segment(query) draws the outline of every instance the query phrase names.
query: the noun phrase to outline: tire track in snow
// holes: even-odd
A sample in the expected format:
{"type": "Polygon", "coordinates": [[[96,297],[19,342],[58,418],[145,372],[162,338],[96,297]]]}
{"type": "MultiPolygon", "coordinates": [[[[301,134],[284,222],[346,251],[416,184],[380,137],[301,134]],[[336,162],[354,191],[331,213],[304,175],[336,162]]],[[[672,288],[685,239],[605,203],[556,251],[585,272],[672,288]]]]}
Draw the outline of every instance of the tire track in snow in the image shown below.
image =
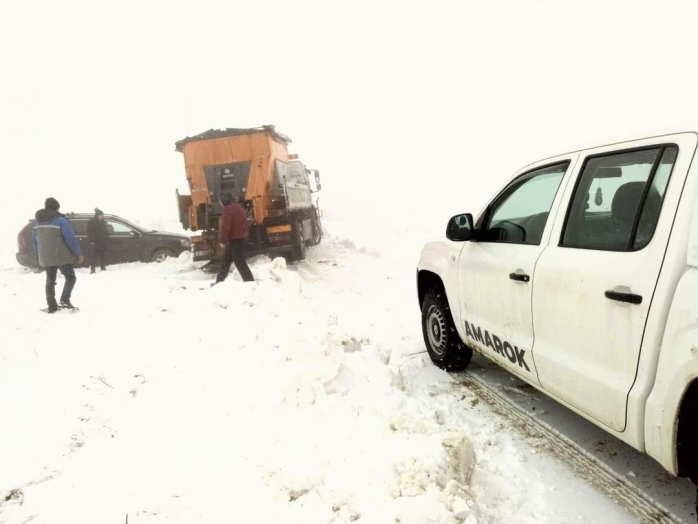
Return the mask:
{"type": "Polygon", "coordinates": [[[550,454],[570,465],[579,475],[596,488],[606,493],[627,511],[641,522],[649,524],[684,524],[683,520],[672,513],[666,508],[603,463],[580,446],[543,422],[530,416],[527,412],[492,388],[482,379],[466,373],[453,373],[454,377],[458,383],[475,392],[478,397],[489,405],[493,411],[507,419],[530,440],[534,440],[544,444],[537,445],[550,454]]]}

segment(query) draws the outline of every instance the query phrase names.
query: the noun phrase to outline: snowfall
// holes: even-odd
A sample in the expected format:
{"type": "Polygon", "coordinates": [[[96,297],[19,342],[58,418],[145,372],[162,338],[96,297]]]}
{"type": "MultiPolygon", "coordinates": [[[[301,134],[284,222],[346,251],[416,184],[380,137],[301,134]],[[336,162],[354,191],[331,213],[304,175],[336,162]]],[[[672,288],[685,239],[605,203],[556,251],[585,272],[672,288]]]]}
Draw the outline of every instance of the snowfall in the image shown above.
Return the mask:
{"type": "Polygon", "coordinates": [[[415,287],[415,269],[423,237],[395,232],[390,243],[370,242],[328,219],[323,244],[308,250],[306,261],[295,264],[260,256],[250,260],[257,282],[243,283],[234,269],[226,283],[210,288],[212,276],[200,270],[187,253],[160,264],[124,264],[91,275],[81,267],[72,300],[80,312],[42,313],[44,276],[16,265],[12,237],[0,253],[0,282],[3,317],[0,329],[0,524],[282,523],[287,524],[561,523],[636,522],[623,508],[580,478],[570,466],[528,442],[526,435],[451,376],[431,364],[425,351],[415,287]]]}

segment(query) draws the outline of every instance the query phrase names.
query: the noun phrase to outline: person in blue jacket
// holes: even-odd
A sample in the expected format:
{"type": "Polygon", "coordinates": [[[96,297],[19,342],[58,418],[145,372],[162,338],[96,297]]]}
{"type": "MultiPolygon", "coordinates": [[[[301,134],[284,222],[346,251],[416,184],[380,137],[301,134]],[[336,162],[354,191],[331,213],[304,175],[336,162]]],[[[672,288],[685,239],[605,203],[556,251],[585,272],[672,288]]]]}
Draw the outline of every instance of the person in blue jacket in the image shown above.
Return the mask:
{"type": "Polygon", "coordinates": [[[84,261],[79,243],[71,225],[65,216],[59,212],[60,204],[55,198],[46,198],[44,209],[37,211],[35,216],[36,220],[32,233],[32,240],[34,249],[38,256],[39,265],[46,269],[46,298],[48,306],[48,313],[55,313],[59,307],[55,297],[55,291],[57,272],[61,272],[65,278],[65,282],[60,300],[60,307],[74,309],[71,300],[72,291],[76,282],[76,277],[73,265],[81,265],[84,261]]]}

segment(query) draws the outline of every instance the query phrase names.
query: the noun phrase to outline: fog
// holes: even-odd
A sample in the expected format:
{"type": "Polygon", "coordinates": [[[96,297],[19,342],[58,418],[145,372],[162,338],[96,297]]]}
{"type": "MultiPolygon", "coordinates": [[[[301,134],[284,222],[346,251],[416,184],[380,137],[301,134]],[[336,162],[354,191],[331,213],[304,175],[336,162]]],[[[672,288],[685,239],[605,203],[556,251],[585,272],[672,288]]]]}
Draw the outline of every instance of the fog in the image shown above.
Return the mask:
{"type": "Polygon", "coordinates": [[[49,195],[61,201],[63,211],[89,211],[95,206],[122,216],[176,221],[175,188],[186,189],[182,156],[174,151],[174,141],[213,128],[273,125],[293,139],[292,150],[322,175],[321,206],[330,214],[352,220],[360,229],[375,224],[408,228],[443,224],[452,212],[478,211],[488,197],[518,169],[535,160],[583,147],[677,130],[698,129],[698,77],[696,69],[698,2],[495,0],[489,2],[397,0],[340,2],[307,0],[246,2],[201,0],[81,1],[56,0],[51,2],[2,0],[0,7],[0,155],[6,216],[0,229],[6,244],[49,195]]]}

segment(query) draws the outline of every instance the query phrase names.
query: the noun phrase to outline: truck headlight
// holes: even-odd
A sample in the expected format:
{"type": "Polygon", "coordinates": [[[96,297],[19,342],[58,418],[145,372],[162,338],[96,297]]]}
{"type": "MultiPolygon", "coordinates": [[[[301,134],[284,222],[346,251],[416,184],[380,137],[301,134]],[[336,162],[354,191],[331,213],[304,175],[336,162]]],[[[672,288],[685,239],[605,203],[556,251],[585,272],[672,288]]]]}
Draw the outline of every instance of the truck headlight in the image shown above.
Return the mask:
{"type": "Polygon", "coordinates": [[[181,246],[188,249],[191,247],[191,241],[188,239],[181,239],[180,242],[181,246]]]}

